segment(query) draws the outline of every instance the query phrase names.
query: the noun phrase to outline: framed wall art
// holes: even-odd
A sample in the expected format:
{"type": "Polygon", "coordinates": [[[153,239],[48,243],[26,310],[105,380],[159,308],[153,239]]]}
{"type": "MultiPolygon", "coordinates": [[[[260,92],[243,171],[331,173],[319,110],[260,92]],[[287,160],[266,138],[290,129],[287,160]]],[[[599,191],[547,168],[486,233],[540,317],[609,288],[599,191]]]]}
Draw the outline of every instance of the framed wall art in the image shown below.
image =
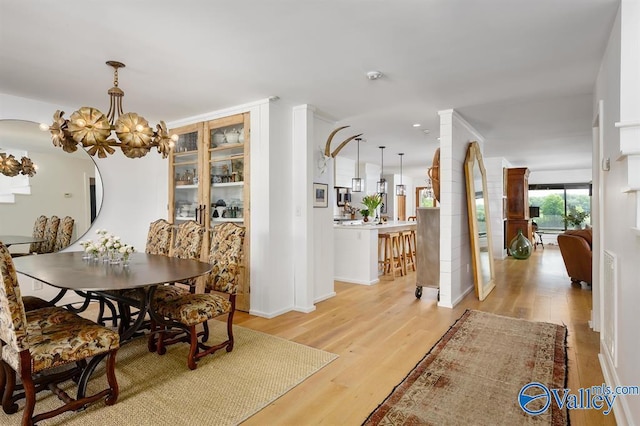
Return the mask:
{"type": "Polygon", "coordinates": [[[328,184],[318,183],[313,183],[313,192],[314,196],[313,207],[316,208],[324,208],[328,207],[328,184]]]}

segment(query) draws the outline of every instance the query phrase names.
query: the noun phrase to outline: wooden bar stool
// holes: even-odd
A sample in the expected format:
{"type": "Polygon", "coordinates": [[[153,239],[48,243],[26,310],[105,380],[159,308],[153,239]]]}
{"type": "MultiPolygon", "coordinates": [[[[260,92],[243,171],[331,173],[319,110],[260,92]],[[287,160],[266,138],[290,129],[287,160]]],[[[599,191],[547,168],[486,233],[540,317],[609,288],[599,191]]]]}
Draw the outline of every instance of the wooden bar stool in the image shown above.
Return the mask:
{"type": "Polygon", "coordinates": [[[404,252],[404,246],[401,232],[391,232],[390,235],[392,252],[392,272],[395,278],[395,272],[398,271],[400,272],[400,277],[406,275],[405,259],[404,252]]]}
{"type": "Polygon", "coordinates": [[[391,242],[389,234],[383,233],[378,233],[378,269],[383,275],[387,275],[390,269],[391,265],[391,258],[389,254],[391,251],[391,242]]]}
{"type": "Polygon", "coordinates": [[[400,271],[400,276],[404,275],[402,267],[403,261],[401,247],[401,240],[399,232],[393,232],[389,233],[378,233],[378,261],[379,269],[385,276],[389,276],[391,279],[395,279],[396,272],[400,271]]]}
{"type": "Polygon", "coordinates": [[[415,231],[412,235],[412,230],[402,231],[401,239],[402,247],[404,251],[404,270],[406,274],[410,266],[412,271],[416,271],[415,262],[415,244],[414,240],[415,236],[415,231]]]}

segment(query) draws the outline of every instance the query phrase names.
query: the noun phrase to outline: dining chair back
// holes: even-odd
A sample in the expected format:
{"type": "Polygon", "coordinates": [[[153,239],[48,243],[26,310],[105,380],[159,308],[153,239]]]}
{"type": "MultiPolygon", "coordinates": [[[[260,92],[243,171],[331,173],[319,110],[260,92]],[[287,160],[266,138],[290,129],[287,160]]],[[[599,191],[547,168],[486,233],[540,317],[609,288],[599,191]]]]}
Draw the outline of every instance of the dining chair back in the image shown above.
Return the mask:
{"type": "MultiPolygon", "coordinates": [[[[40,239],[44,238],[45,230],[47,222],[47,217],[41,214],[36,220],[34,224],[32,236],[35,238],[40,239]]],[[[34,242],[30,244],[29,253],[40,253],[41,242],[34,242]]]]}
{"type": "Polygon", "coordinates": [[[178,224],[174,244],[170,251],[170,256],[185,259],[191,259],[198,260],[201,258],[203,241],[205,230],[204,226],[192,220],[189,220],[178,224]]]}
{"type": "Polygon", "coordinates": [[[22,421],[22,425],[31,425],[67,411],[77,410],[104,397],[107,405],[112,405],[117,401],[118,387],[115,375],[115,358],[119,345],[119,336],[115,331],[102,327],[63,308],[51,307],[26,312],[22,299],[16,272],[11,256],[5,245],[0,242],[0,338],[2,345],[0,364],[2,370],[0,388],[3,394],[2,406],[5,413],[12,414],[18,411],[18,400],[25,399],[22,421]],[[84,389],[91,373],[87,358],[108,355],[106,370],[108,388],[89,396],[84,396],[84,389]],[[49,389],[63,401],[63,405],[52,410],[34,415],[37,392],[49,389]],[[56,385],[72,378],[79,382],[77,399],[73,399],[56,385]],[[58,367],[74,363],[75,367],[62,371],[58,367]],[[16,385],[16,371],[20,377],[21,384],[16,385]]]}
{"type": "MultiPolygon", "coordinates": [[[[202,255],[202,249],[205,232],[205,227],[192,220],[181,223],[176,227],[175,242],[169,256],[185,259],[200,260],[202,255]]],[[[192,293],[196,292],[197,279],[192,279],[181,281],[180,284],[187,285],[192,293]]]]}
{"type": "Polygon", "coordinates": [[[73,232],[74,223],[74,219],[70,216],[66,216],[60,221],[57,233],[54,248],[54,252],[60,251],[70,245],[73,232]]]}
{"type": "Polygon", "coordinates": [[[205,287],[205,291],[212,291],[223,292],[231,294],[236,294],[240,284],[244,239],[246,231],[244,227],[231,223],[222,223],[214,226],[210,250],[208,258],[208,262],[214,266],[211,272],[207,277],[205,287]]]}
{"type": "Polygon", "coordinates": [[[173,225],[164,219],[158,219],[150,224],[149,227],[145,252],[149,254],[155,254],[169,256],[173,238],[173,225]]]}
{"type": "Polygon", "coordinates": [[[45,241],[41,243],[39,253],[50,253],[54,251],[57,234],[60,220],[56,215],[50,217],[47,221],[45,229],[44,236],[45,241]]]}
{"type": "Polygon", "coordinates": [[[215,226],[208,260],[214,266],[206,279],[205,294],[194,294],[183,288],[172,286],[163,286],[170,291],[157,292],[152,302],[152,310],[164,319],[161,325],[152,320],[148,346],[150,351],[156,351],[161,355],[166,352],[166,346],[180,342],[186,342],[190,344],[187,364],[190,369],[196,369],[198,359],[225,347],[227,352],[231,352],[234,344],[232,327],[236,303],[236,295],[242,275],[243,252],[245,228],[232,223],[222,223],[215,226]],[[209,337],[208,320],[227,314],[227,340],[212,346],[207,344],[209,337]],[[198,333],[195,327],[199,324],[203,324],[203,331],[198,333]],[[158,325],[162,327],[160,331],[156,332],[158,325]],[[229,297],[220,294],[225,292],[229,297]]]}

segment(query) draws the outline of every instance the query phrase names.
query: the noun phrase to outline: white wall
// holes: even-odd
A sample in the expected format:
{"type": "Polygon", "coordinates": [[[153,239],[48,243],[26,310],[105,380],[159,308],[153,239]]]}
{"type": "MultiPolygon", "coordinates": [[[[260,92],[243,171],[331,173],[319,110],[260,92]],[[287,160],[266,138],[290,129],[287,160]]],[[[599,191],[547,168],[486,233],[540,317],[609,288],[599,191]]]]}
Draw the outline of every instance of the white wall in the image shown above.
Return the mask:
{"type": "Polygon", "coordinates": [[[575,169],[573,170],[569,170],[539,171],[531,170],[528,180],[529,184],[546,184],[569,183],[587,183],[592,181],[592,169],[575,169]]]}
{"type": "MultiPolygon", "coordinates": [[[[597,113],[599,100],[603,100],[603,155],[612,159],[610,171],[601,171],[600,167],[594,166],[594,195],[602,191],[603,204],[599,206],[603,229],[599,238],[596,228],[594,235],[594,263],[601,258],[604,249],[617,255],[618,265],[617,273],[618,279],[617,307],[602,304],[601,351],[600,357],[606,382],[610,385],[640,385],[640,340],[638,336],[638,318],[637,307],[640,300],[640,287],[638,279],[640,275],[640,234],[632,230],[635,226],[638,193],[623,193],[622,188],[626,186],[627,167],[626,160],[614,161],[620,155],[621,131],[613,125],[619,121],[640,121],[640,47],[640,4],[635,1],[622,0],[621,10],[614,25],[595,86],[594,107],[594,117],[597,113]],[[617,366],[615,358],[610,356],[607,346],[603,342],[611,338],[617,342],[617,366]],[[601,173],[603,186],[599,185],[601,173]]],[[[640,396],[618,397],[613,409],[619,424],[640,424],[640,396]]],[[[594,286],[599,285],[601,292],[610,292],[614,289],[602,287],[601,273],[594,276],[594,286]]],[[[594,164],[599,164],[599,158],[595,157],[594,164]]]]}
{"type": "Polygon", "coordinates": [[[504,190],[505,186],[504,177],[504,169],[511,166],[509,162],[503,158],[492,157],[483,159],[486,171],[487,190],[489,199],[489,210],[490,212],[492,248],[493,257],[500,260],[505,259],[507,255],[507,251],[504,242],[505,235],[504,228],[505,221],[503,217],[506,212],[503,212],[504,206],[503,201],[506,197],[504,190]]]}
{"type": "MultiPolygon", "coordinates": [[[[311,213],[309,217],[313,224],[313,232],[310,236],[313,247],[313,256],[309,265],[312,271],[313,283],[313,301],[317,302],[335,296],[334,285],[334,251],[333,206],[336,205],[336,193],[333,180],[333,174],[334,161],[330,159],[326,172],[322,174],[317,165],[321,156],[320,149],[325,144],[327,137],[336,127],[335,123],[314,112],[312,132],[312,138],[307,142],[312,150],[311,160],[313,165],[312,174],[312,180],[307,180],[303,182],[308,188],[313,182],[327,184],[328,190],[328,208],[313,208],[311,203],[309,204],[311,213]]],[[[294,177],[295,180],[301,177],[294,177]]]]}
{"type": "Polygon", "coordinates": [[[453,109],[438,112],[440,119],[440,176],[441,180],[440,197],[441,218],[440,231],[440,297],[439,306],[452,307],[459,303],[465,295],[474,289],[473,276],[471,269],[471,254],[469,234],[464,169],[464,162],[469,142],[474,140],[479,142],[482,148],[483,139],[479,133],[471,126],[453,109]]]}

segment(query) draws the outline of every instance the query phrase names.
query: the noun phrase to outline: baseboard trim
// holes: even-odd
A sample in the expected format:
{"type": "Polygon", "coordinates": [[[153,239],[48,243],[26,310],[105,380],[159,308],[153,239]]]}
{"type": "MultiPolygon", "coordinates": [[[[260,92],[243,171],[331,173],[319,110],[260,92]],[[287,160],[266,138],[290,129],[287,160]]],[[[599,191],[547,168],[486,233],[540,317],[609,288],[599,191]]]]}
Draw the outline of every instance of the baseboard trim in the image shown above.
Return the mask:
{"type": "MultiPolygon", "coordinates": [[[[608,353],[603,341],[601,339],[600,344],[600,352],[598,355],[604,379],[606,384],[611,387],[619,386],[623,385],[617,376],[613,362],[608,353]]],[[[631,424],[631,420],[632,418],[626,395],[618,395],[614,404],[613,409],[614,415],[617,425],[622,426],[627,426],[631,424]]],[[[637,396],[633,396],[634,398],[638,398],[637,396]]]]}
{"type": "Polygon", "coordinates": [[[310,306],[312,307],[303,308],[299,307],[295,307],[293,310],[297,312],[306,313],[310,313],[316,310],[316,307],[314,306],[310,306]]]}
{"type": "MultiPolygon", "coordinates": [[[[334,291],[331,292],[325,295],[319,297],[314,300],[314,303],[318,303],[336,296],[338,294],[334,291]]],[[[315,307],[314,305],[314,309],[315,311],[315,307]]]]}
{"type": "Polygon", "coordinates": [[[379,279],[375,279],[367,282],[367,281],[356,280],[347,278],[338,277],[334,277],[334,281],[346,282],[347,283],[363,285],[373,285],[379,283],[380,281],[379,279]]]}

